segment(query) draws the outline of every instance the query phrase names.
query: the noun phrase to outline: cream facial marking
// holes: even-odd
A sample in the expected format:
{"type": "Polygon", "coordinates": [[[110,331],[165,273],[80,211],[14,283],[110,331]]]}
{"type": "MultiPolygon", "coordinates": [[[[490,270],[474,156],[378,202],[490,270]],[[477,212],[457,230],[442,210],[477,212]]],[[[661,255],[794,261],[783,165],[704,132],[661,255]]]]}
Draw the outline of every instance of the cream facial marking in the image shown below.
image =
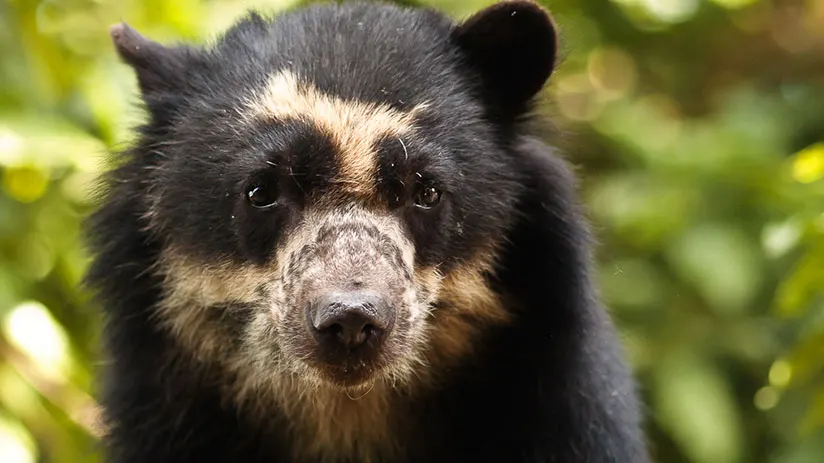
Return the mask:
{"type": "Polygon", "coordinates": [[[369,197],[374,194],[374,187],[377,169],[377,154],[374,143],[385,137],[401,137],[414,131],[416,116],[428,107],[427,103],[419,104],[409,111],[400,111],[387,105],[343,99],[321,92],[310,83],[301,81],[296,75],[286,69],[270,76],[266,86],[248,98],[242,113],[245,121],[298,119],[313,123],[321,132],[328,136],[337,145],[340,176],[337,180],[344,191],[359,197],[369,197]]]}

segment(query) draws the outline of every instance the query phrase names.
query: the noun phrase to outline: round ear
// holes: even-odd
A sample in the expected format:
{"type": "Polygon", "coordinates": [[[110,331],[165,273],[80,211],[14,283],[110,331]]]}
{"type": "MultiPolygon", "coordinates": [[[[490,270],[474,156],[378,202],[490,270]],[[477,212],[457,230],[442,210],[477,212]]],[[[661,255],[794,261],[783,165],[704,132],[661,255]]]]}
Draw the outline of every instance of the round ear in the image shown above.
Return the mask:
{"type": "Polygon", "coordinates": [[[136,73],[141,92],[145,95],[156,93],[179,91],[185,82],[185,75],[189,57],[185,49],[181,47],[174,48],[164,46],[145,37],[125,23],[120,23],[110,27],[109,32],[117,52],[121,59],[131,66],[136,73]]]}
{"type": "Polygon", "coordinates": [[[543,86],[553,71],[557,50],[557,39],[555,26],[549,13],[532,0],[516,0],[497,3],[477,13],[455,28],[453,38],[469,59],[469,64],[481,76],[483,96],[498,114],[505,118],[514,118],[527,110],[529,102],[543,86]]]}

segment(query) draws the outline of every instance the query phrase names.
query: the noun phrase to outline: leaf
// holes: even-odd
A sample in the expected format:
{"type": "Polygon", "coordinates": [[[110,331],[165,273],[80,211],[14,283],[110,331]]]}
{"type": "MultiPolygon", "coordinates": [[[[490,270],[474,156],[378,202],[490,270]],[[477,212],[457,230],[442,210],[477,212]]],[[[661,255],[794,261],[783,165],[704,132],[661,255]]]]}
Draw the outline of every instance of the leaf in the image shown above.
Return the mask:
{"type": "Polygon", "coordinates": [[[741,461],[743,438],[740,417],[736,410],[734,398],[723,374],[706,360],[690,354],[678,354],[666,359],[664,363],[655,374],[654,404],[657,411],[656,417],[669,432],[684,453],[695,463],[735,463],[741,461]]]}

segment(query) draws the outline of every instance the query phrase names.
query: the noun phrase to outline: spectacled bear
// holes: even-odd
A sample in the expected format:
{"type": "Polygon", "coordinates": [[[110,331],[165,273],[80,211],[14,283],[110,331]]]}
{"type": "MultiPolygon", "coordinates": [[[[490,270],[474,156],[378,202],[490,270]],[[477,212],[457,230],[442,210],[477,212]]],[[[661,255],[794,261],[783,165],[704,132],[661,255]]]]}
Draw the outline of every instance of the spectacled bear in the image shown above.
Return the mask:
{"type": "Polygon", "coordinates": [[[100,206],[90,219],[90,242],[95,258],[87,276],[105,310],[104,338],[109,356],[101,396],[107,430],[103,443],[110,462],[533,462],[640,463],[648,461],[635,386],[610,319],[600,303],[591,277],[590,240],[571,169],[533,130],[535,100],[556,65],[556,31],[549,13],[532,1],[499,2],[458,23],[433,10],[372,3],[318,4],[266,18],[252,12],[209,45],[160,45],[121,22],[110,30],[117,53],[134,70],[148,118],[131,148],[122,153],[107,176],[100,206]]]}

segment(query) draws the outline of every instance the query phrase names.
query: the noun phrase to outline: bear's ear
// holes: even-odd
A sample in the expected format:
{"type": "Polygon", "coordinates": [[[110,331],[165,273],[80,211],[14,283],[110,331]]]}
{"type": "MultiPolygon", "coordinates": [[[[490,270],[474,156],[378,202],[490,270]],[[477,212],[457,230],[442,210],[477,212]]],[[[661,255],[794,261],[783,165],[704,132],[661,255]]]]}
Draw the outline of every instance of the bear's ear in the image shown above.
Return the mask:
{"type": "Polygon", "coordinates": [[[154,94],[176,92],[183,88],[186,80],[186,74],[190,55],[184,47],[167,47],[145,37],[125,23],[120,23],[110,27],[109,32],[117,52],[121,59],[132,67],[136,73],[139,87],[144,97],[150,97],[154,94]]]}
{"type": "Polygon", "coordinates": [[[527,110],[530,101],[541,89],[554,69],[557,50],[557,38],[554,23],[549,13],[532,0],[516,0],[497,3],[477,13],[455,28],[453,38],[466,55],[472,68],[481,75],[483,95],[499,116],[513,118],[527,110]]]}

